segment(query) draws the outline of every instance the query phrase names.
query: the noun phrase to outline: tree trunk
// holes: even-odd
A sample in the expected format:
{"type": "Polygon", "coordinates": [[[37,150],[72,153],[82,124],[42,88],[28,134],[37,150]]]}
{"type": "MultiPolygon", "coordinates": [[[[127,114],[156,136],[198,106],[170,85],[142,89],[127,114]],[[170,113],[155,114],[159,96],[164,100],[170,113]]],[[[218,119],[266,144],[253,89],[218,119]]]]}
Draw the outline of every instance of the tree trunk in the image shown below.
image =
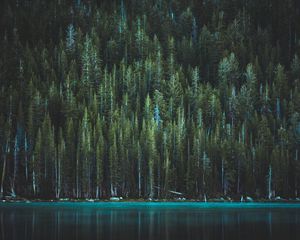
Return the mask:
{"type": "Polygon", "coordinates": [[[15,139],[14,154],[14,167],[13,176],[11,184],[11,195],[12,197],[16,197],[15,190],[15,182],[17,174],[17,165],[18,149],[19,149],[18,146],[17,135],[15,139]]]}
{"type": "Polygon", "coordinates": [[[44,157],[44,178],[46,181],[47,177],[47,161],[45,155],[44,157]]]}
{"type": "Polygon", "coordinates": [[[159,189],[158,187],[157,193],[157,197],[160,198],[160,190],[161,192],[160,187],[161,187],[160,182],[160,177],[161,173],[160,172],[160,167],[158,163],[158,171],[157,176],[158,174],[157,178],[158,180],[157,181],[159,182],[157,182],[159,189]]]}
{"type": "MultiPolygon", "coordinates": [[[[295,179],[295,197],[298,197],[298,174],[296,174],[295,179]]],[[[298,165],[298,149],[296,149],[295,156],[296,165],[298,165]]]]}
{"type": "Polygon", "coordinates": [[[25,154],[25,177],[27,183],[28,180],[28,160],[27,151],[25,154]]]}
{"type": "Polygon", "coordinates": [[[98,185],[96,188],[96,199],[99,199],[101,196],[100,188],[98,185]]]}
{"type": "Polygon", "coordinates": [[[78,200],[79,196],[79,161],[77,156],[76,163],[76,197],[78,200]]]}
{"type": "Polygon", "coordinates": [[[6,152],[4,155],[4,159],[2,171],[1,183],[0,196],[1,197],[3,196],[4,186],[5,173],[6,169],[6,160],[7,162],[6,152]]]}
{"type": "Polygon", "coordinates": [[[221,169],[221,175],[222,181],[221,179],[222,183],[222,186],[223,194],[226,195],[225,193],[226,189],[225,191],[224,180],[224,160],[222,157],[222,161],[221,166],[222,164],[221,169]]]}
{"type": "Polygon", "coordinates": [[[57,200],[58,198],[58,165],[57,167],[58,163],[58,161],[56,158],[55,167],[55,196],[57,200]]]}
{"type": "Polygon", "coordinates": [[[58,158],[57,162],[56,171],[55,170],[56,174],[56,198],[58,199],[60,198],[61,186],[61,162],[58,158]]]}
{"type": "Polygon", "coordinates": [[[25,147],[24,145],[25,149],[25,176],[26,182],[27,184],[28,178],[28,146],[26,134],[25,135],[25,145],[24,143],[25,147]]]}
{"type": "Polygon", "coordinates": [[[112,197],[117,196],[117,189],[115,186],[114,187],[112,183],[111,185],[111,195],[112,197]]]}
{"type": "Polygon", "coordinates": [[[238,160],[238,173],[236,174],[238,174],[237,178],[238,176],[237,183],[237,192],[239,195],[240,191],[240,160],[238,160]]]}
{"type": "Polygon", "coordinates": [[[203,189],[203,194],[205,194],[205,172],[203,168],[202,173],[202,189],[203,187],[202,191],[203,189]]]}
{"type": "Polygon", "coordinates": [[[272,169],[270,165],[269,167],[268,182],[268,199],[270,200],[272,196],[272,169]]]}
{"type": "Polygon", "coordinates": [[[153,174],[152,167],[150,167],[149,172],[149,189],[150,187],[149,192],[149,197],[152,198],[153,198],[154,195],[153,190],[153,174]]]}
{"type": "Polygon", "coordinates": [[[140,199],[141,196],[141,160],[139,156],[138,161],[138,193],[140,199]]]}
{"type": "Polygon", "coordinates": [[[32,184],[34,196],[36,196],[36,189],[37,191],[36,185],[36,181],[35,172],[33,169],[32,176],[32,184]]]}

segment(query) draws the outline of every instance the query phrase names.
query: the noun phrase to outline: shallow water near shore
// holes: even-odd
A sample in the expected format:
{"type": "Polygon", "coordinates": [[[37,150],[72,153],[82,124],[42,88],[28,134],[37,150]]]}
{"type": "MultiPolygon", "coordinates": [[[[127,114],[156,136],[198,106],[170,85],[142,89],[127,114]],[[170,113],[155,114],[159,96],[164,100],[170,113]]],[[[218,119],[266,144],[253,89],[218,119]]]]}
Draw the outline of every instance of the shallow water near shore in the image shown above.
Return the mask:
{"type": "Polygon", "coordinates": [[[53,240],[64,239],[127,239],[134,240],[151,239],[155,240],[160,239],[182,239],[186,240],[195,239],[226,239],[230,240],[241,239],[300,239],[300,204],[292,203],[222,203],[156,202],[112,202],[90,203],[52,202],[54,203],[41,202],[23,203],[0,203],[0,239],[4,240],[35,239],[53,240]]]}

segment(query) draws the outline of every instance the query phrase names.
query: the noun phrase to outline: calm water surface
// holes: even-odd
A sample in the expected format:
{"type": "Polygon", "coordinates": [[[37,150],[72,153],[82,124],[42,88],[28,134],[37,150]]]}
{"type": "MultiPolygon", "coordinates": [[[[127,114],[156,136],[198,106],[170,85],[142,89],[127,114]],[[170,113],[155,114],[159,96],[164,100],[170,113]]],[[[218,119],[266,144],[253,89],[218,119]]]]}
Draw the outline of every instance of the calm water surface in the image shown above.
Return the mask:
{"type": "Polygon", "coordinates": [[[111,239],[134,240],[138,239],[189,240],[201,239],[206,240],[221,240],[225,239],[232,240],[240,239],[263,240],[272,239],[293,240],[300,240],[300,204],[283,204],[217,203],[0,203],[0,240],[59,240],[100,239],[107,240],[111,239]]]}

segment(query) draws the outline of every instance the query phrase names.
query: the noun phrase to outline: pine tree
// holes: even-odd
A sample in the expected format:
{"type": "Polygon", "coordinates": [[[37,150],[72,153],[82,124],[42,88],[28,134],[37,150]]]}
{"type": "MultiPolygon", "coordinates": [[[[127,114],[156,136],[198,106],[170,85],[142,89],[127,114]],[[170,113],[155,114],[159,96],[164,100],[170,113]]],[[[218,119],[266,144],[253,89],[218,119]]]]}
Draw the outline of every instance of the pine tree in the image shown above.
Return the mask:
{"type": "Polygon", "coordinates": [[[88,111],[86,107],[81,121],[79,132],[79,142],[77,147],[78,149],[78,163],[77,167],[80,168],[76,171],[80,172],[79,176],[76,177],[81,178],[77,180],[79,181],[80,179],[81,191],[81,196],[87,198],[91,196],[91,146],[91,127],[88,115],[88,111]]]}
{"type": "Polygon", "coordinates": [[[11,119],[11,115],[10,115],[7,122],[6,123],[5,129],[7,129],[3,132],[3,136],[4,142],[3,142],[1,151],[3,156],[2,172],[1,179],[1,183],[0,196],[2,197],[4,193],[4,184],[6,172],[7,166],[7,157],[10,152],[11,131],[11,123],[12,125],[11,119]]]}
{"type": "Polygon", "coordinates": [[[149,198],[151,198],[151,200],[154,196],[154,185],[155,181],[154,177],[154,167],[156,163],[158,155],[157,157],[157,155],[155,137],[155,127],[153,119],[147,126],[147,138],[146,140],[148,148],[148,169],[149,183],[148,188],[149,198]]]}
{"type": "Polygon", "coordinates": [[[65,157],[66,147],[65,142],[63,137],[62,128],[61,130],[60,128],[59,133],[57,148],[56,158],[55,175],[55,192],[56,198],[58,198],[59,199],[63,190],[62,187],[62,180],[63,176],[62,167],[64,160],[65,162],[65,157]]]}
{"type": "Polygon", "coordinates": [[[167,1],[155,0],[151,6],[150,1],[122,1],[112,4],[76,0],[68,2],[59,1],[40,4],[10,0],[0,4],[4,12],[0,28],[3,33],[0,45],[0,144],[0,196],[52,198],[58,197],[78,198],[115,196],[132,197],[171,198],[178,190],[188,197],[204,198],[225,195],[229,197],[247,194],[259,198],[281,195],[287,198],[299,196],[299,156],[300,70],[298,40],[299,30],[299,4],[291,0],[282,7],[278,1],[263,1],[167,1]],[[25,5],[43,16],[38,21],[26,10],[25,5]]]}
{"type": "Polygon", "coordinates": [[[76,32],[73,24],[69,24],[66,32],[66,44],[67,50],[71,52],[74,51],[75,46],[75,42],[76,32]]]}
{"type": "Polygon", "coordinates": [[[118,152],[117,143],[117,132],[115,124],[114,123],[111,127],[109,135],[109,164],[110,184],[110,195],[112,196],[116,196],[118,195],[118,191],[120,179],[120,168],[118,152]]]}
{"type": "Polygon", "coordinates": [[[208,179],[210,175],[210,168],[211,168],[210,164],[210,160],[206,153],[207,152],[203,152],[202,161],[202,182],[203,190],[204,200],[206,201],[207,184],[208,179]]]}
{"type": "Polygon", "coordinates": [[[35,196],[39,194],[40,190],[40,183],[42,179],[42,175],[41,177],[42,171],[41,167],[42,155],[42,138],[41,129],[38,129],[38,131],[34,148],[34,150],[31,163],[30,165],[32,179],[31,180],[32,184],[33,196],[35,196]]]}
{"type": "Polygon", "coordinates": [[[67,196],[75,196],[75,182],[77,178],[76,179],[75,173],[77,172],[76,155],[75,142],[76,144],[75,137],[74,126],[73,119],[69,118],[66,124],[66,136],[65,140],[66,150],[66,156],[63,162],[62,163],[62,171],[64,176],[62,180],[63,182],[62,186],[63,186],[64,195],[67,196]]]}
{"type": "Polygon", "coordinates": [[[80,89],[82,92],[82,97],[86,97],[90,90],[90,88],[92,85],[92,81],[91,77],[92,73],[92,60],[91,62],[92,54],[92,43],[90,37],[87,35],[86,35],[84,43],[83,48],[81,59],[82,69],[81,82],[82,86],[81,84],[82,89],[80,89]]]}
{"type": "Polygon", "coordinates": [[[100,118],[100,117],[98,114],[94,132],[95,142],[95,148],[96,168],[96,198],[97,198],[101,197],[101,193],[103,184],[103,166],[104,156],[105,144],[102,129],[102,124],[100,118]]]}

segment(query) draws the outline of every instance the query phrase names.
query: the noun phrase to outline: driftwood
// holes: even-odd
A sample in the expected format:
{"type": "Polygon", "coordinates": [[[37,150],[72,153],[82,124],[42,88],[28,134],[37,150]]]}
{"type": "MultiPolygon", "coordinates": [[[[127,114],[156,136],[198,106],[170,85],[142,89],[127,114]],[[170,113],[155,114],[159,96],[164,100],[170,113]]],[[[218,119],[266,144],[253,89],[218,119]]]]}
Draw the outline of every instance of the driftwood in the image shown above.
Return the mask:
{"type": "MultiPolygon", "coordinates": [[[[185,195],[183,193],[175,191],[170,190],[166,190],[169,192],[177,195],[185,195]]],[[[154,188],[161,189],[161,187],[155,186],[154,187],[154,188]]]]}

